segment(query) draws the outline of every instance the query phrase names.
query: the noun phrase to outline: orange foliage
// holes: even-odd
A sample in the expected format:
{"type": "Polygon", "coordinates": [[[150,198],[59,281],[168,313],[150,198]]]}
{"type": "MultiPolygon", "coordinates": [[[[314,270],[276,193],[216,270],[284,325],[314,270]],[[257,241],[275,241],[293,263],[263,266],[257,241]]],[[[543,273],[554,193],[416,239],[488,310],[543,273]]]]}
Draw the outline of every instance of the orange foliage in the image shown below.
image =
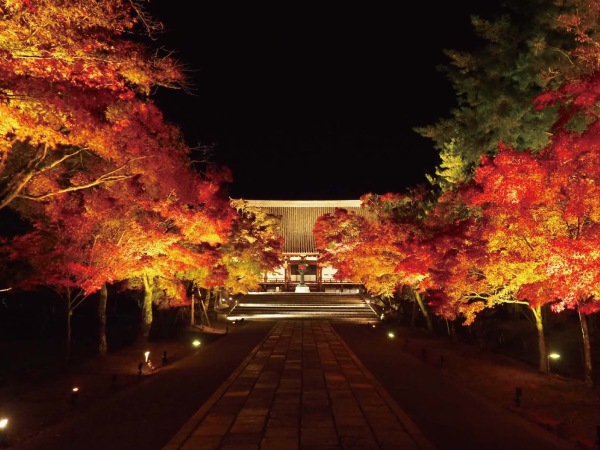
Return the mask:
{"type": "Polygon", "coordinates": [[[140,174],[140,164],[153,164],[150,159],[158,148],[169,146],[171,151],[182,152],[182,143],[177,141],[178,130],[163,122],[162,115],[146,98],[154,86],[181,86],[184,81],[183,74],[174,60],[153,55],[138,41],[124,37],[143,29],[144,33],[156,26],[143,12],[139,4],[119,0],[66,2],[54,0],[0,2],[3,24],[0,31],[0,173],[6,181],[0,187],[0,209],[20,196],[35,199],[61,191],[78,189],[104,182],[118,180],[140,174]],[[87,182],[71,177],[75,170],[89,172],[87,182]],[[96,164],[100,157],[104,164],[96,164]]]}
{"type": "Polygon", "coordinates": [[[365,207],[372,211],[373,215],[370,219],[342,209],[336,210],[334,214],[326,214],[318,219],[314,231],[317,247],[324,252],[324,261],[328,262],[338,269],[336,276],[340,278],[348,278],[361,281],[370,293],[385,297],[392,297],[404,284],[418,289],[427,277],[427,273],[414,248],[418,245],[420,232],[418,214],[421,198],[417,195],[405,195],[390,193],[381,196],[366,193],[361,199],[365,207]]]}

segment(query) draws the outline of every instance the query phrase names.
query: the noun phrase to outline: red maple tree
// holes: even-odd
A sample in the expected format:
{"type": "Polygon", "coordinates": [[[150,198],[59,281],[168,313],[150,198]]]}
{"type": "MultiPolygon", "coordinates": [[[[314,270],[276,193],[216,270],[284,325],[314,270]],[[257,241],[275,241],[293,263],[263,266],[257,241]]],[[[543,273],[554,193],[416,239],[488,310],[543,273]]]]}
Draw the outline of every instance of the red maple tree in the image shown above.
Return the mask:
{"type": "Polygon", "coordinates": [[[147,98],[156,86],[181,87],[185,85],[183,71],[172,58],[155,53],[138,38],[160,28],[144,12],[141,3],[117,0],[66,2],[51,0],[18,0],[0,4],[3,23],[0,33],[0,40],[3,44],[0,53],[0,158],[0,210],[19,198],[38,200],[58,193],[85,189],[103,183],[135,176],[141,164],[145,164],[153,151],[169,142],[173,146],[177,130],[164,122],[160,112],[147,98]]]}

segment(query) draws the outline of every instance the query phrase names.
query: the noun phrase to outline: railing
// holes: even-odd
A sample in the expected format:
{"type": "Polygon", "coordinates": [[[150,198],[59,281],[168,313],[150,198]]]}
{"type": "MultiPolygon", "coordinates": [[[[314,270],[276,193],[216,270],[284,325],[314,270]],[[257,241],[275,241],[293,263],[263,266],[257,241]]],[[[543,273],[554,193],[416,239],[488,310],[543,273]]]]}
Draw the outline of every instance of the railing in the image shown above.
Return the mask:
{"type": "MultiPolygon", "coordinates": [[[[314,273],[310,275],[304,274],[304,283],[314,290],[318,291],[336,289],[342,290],[363,285],[360,281],[356,281],[347,279],[342,280],[336,279],[332,275],[323,276],[319,281],[314,273]]],[[[294,291],[301,281],[301,275],[297,274],[290,274],[288,279],[282,276],[276,277],[265,276],[261,282],[262,288],[266,291],[283,292],[290,291],[294,291]]]]}
{"type": "Polygon", "coordinates": [[[278,283],[278,284],[285,283],[285,278],[268,278],[264,279],[263,283],[275,284],[278,283]]]}
{"type": "MultiPolygon", "coordinates": [[[[327,277],[320,280],[321,283],[333,283],[356,284],[363,284],[360,282],[346,279],[344,280],[339,280],[332,278],[327,277]]],[[[263,280],[263,284],[283,284],[287,281],[283,278],[268,278],[263,280]]],[[[314,284],[318,283],[315,276],[309,276],[305,275],[304,281],[307,283],[314,284]]],[[[291,276],[287,283],[295,284],[300,282],[300,276],[291,276]]]]}

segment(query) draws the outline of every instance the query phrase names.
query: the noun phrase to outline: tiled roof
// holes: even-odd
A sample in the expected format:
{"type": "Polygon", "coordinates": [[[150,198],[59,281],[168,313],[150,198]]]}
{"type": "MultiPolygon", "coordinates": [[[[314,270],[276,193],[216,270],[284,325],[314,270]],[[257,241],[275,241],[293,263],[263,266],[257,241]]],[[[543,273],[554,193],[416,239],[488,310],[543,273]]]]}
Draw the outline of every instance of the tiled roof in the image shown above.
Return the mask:
{"type": "Polygon", "coordinates": [[[361,200],[320,200],[316,201],[310,200],[289,201],[273,200],[246,200],[249,206],[261,207],[265,208],[272,214],[281,218],[281,228],[284,239],[283,254],[318,254],[313,233],[314,226],[318,217],[324,214],[333,213],[337,207],[363,215],[367,215],[369,211],[361,207],[361,200]]]}

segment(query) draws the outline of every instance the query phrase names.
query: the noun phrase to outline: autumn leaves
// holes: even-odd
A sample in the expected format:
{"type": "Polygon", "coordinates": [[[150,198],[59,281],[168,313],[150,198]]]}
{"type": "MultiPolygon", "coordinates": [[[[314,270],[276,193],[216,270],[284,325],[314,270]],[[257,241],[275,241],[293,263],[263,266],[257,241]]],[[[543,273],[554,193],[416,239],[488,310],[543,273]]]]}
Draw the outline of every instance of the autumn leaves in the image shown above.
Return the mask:
{"type": "Polygon", "coordinates": [[[151,321],[151,307],[173,307],[190,303],[185,289],[192,283],[204,289],[217,288],[241,293],[255,287],[261,273],[279,263],[280,248],[274,221],[239,204],[237,209],[231,205],[226,191],[232,177],[227,168],[214,167],[210,162],[196,163],[205,155],[193,155],[176,125],[167,123],[149,95],[156,89],[167,87],[186,88],[184,70],[169,54],[150,47],[148,37],[160,28],[142,9],[142,3],[117,0],[66,2],[41,0],[0,2],[0,101],[0,210],[6,207],[18,212],[30,226],[23,233],[3,241],[4,262],[23,268],[14,277],[4,280],[2,285],[29,288],[39,285],[51,286],[64,298],[68,316],[83,299],[110,284],[121,283],[145,290],[146,332],[151,321]]]}

